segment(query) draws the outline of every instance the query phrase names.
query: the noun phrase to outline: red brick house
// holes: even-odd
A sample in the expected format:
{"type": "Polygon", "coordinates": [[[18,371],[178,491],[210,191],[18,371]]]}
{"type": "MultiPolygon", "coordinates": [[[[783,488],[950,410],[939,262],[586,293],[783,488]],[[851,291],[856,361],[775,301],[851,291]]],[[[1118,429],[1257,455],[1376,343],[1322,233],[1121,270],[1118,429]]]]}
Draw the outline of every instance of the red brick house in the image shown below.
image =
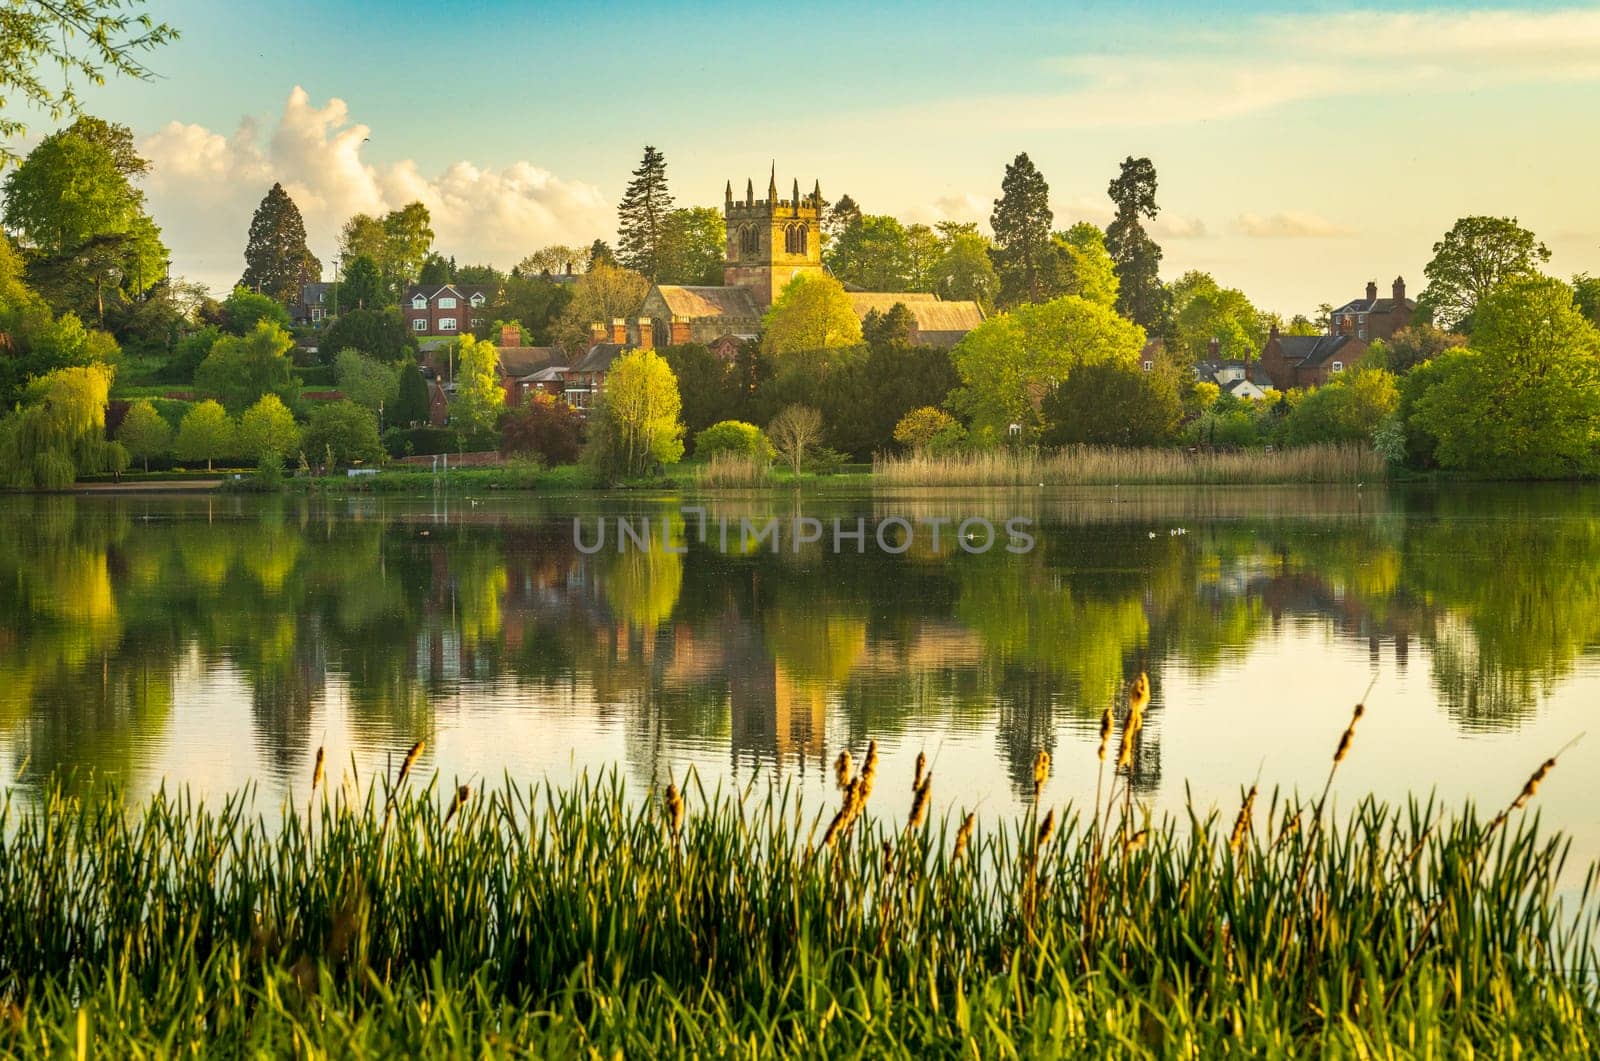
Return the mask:
{"type": "Polygon", "coordinates": [[[487,304],[494,294],[489,287],[481,285],[447,284],[443,285],[410,285],[402,298],[401,311],[413,335],[420,337],[455,337],[482,325],[487,304]]]}
{"type": "MultiPolygon", "coordinates": [[[[591,324],[591,345],[582,358],[568,369],[563,380],[563,394],[568,404],[581,411],[586,411],[597,396],[603,392],[605,378],[613,361],[632,346],[628,341],[628,322],[620,317],[612,321],[609,328],[598,322],[591,324]]],[[[645,328],[646,344],[640,348],[650,349],[650,328],[645,328]]]]}
{"type": "Polygon", "coordinates": [[[1331,378],[1353,367],[1367,352],[1369,344],[1365,340],[1349,334],[1305,336],[1282,336],[1274,325],[1260,356],[1260,371],[1265,373],[1274,388],[1280,391],[1321,386],[1331,378]]]}
{"type": "Polygon", "coordinates": [[[1353,300],[1331,311],[1330,318],[1330,332],[1334,335],[1348,334],[1359,340],[1388,339],[1396,332],[1410,325],[1417,304],[1413,300],[1406,298],[1404,278],[1398,277],[1392,283],[1392,298],[1379,299],[1376,282],[1368,282],[1364,298],[1353,300]]]}

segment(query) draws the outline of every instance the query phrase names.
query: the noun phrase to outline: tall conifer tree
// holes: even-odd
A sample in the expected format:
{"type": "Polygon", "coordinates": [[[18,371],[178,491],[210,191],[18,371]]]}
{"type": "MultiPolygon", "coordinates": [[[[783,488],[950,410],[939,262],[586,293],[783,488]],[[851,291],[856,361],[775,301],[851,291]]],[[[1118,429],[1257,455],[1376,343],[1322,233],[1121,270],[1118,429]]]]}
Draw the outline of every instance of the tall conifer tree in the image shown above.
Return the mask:
{"type": "Polygon", "coordinates": [[[652,146],[646,146],[640,166],[633,171],[633,177],[618,208],[619,227],[617,257],[620,263],[654,282],[657,278],[661,268],[663,230],[668,216],[673,210],[673,200],[667,186],[665,156],[652,146]]]}
{"type": "Polygon", "coordinates": [[[274,183],[256,210],[251,223],[245,255],[246,269],[238,286],[267,295],[285,304],[297,301],[302,283],[320,281],[321,263],[308,247],[303,219],[296,205],[280,184],[274,183]]]}
{"type": "Polygon", "coordinates": [[[1157,185],[1155,169],[1150,159],[1130,157],[1123,161],[1118,177],[1109,183],[1108,192],[1116,207],[1116,212],[1105,233],[1105,245],[1114,262],[1119,284],[1116,306],[1118,312],[1152,332],[1165,333],[1171,298],[1158,275],[1163,250],[1145,232],[1140,218],[1154,219],[1158,212],[1155,197],[1157,185]]]}
{"type": "Polygon", "coordinates": [[[990,221],[997,246],[991,253],[1001,282],[1000,301],[1007,305],[1042,301],[1053,293],[1057,257],[1051,242],[1052,211],[1049,206],[1049,188],[1043,177],[1025,152],[1007,165],[1002,184],[1002,197],[996,200],[990,221]]]}

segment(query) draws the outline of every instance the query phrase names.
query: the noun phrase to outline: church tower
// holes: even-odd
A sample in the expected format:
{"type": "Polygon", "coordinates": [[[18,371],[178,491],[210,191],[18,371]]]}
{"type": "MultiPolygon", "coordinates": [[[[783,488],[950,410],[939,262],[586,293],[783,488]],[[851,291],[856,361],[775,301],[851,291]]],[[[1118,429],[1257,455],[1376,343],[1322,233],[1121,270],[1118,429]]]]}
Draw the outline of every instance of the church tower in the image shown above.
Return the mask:
{"type": "Polygon", "coordinates": [[[753,182],[748,182],[743,200],[735,200],[731,181],[725,190],[725,215],[727,234],[727,252],[724,269],[724,285],[750,289],[760,309],[764,311],[796,274],[823,274],[821,254],[821,224],[822,201],[819,182],[814,183],[814,190],[803,198],[796,179],[789,199],[779,199],[774,164],[765,200],[754,198],[753,182]]]}

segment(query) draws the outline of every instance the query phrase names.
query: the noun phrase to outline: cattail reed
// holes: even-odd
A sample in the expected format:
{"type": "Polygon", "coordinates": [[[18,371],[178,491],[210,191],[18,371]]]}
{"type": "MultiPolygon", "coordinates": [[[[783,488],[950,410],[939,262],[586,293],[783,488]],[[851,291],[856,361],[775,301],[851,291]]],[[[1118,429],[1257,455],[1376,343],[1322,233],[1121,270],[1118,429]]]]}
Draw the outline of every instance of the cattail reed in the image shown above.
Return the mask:
{"type": "Polygon", "coordinates": [[[852,758],[848,749],[842,749],[835,762],[835,770],[836,786],[841,792],[846,789],[851,780],[852,772],[852,758]]]}
{"type": "Polygon", "coordinates": [[[1237,852],[1251,826],[1253,804],[1257,795],[1257,786],[1253,784],[1242,803],[1234,824],[1229,843],[1229,847],[1231,851],[1237,852]]]}
{"type": "Polygon", "coordinates": [[[907,826],[907,832],[914,831],[920,827],[924,819],[929,801],[931,785],[931,773],[921,779],[915,791],[913,803],[907,826]]]}
{"type": "Polygon", "coordinates": [[[1037,805],[1043,788],[1050,776],[1051,758],[1048,751],[1042,750],[1036,754],[1033,765],[1033,801],[1037,805]]]}
{"type": "Polygon", "coordinates": [[[664,799],[665,808],[670,835],[675,843],[680,839],[684,815],[684,802],[675,783],[669,783],[664,799]]]}
{"type": "Polygon", "coordinates": [[[975,821],[975,813],[969,812],[963,820],[957,831],[952,856],[952,862],[959,862],[965,854],[970,843],[975,821]]]}
{"type": "Polygon", "coordinates": [[[1102,715],[1100,725],[1097,757],[1101,762],[1105,760],[1109,739],[1113,726],[1113,708],[1108,704],[1102,715]]]}
{"type": "Polygon", "coordinates": [[[1342,762],[1349,750],[1357,723],[1362,717],[1365,711],[1364,704],[1358,703],[1354,708],[1351,719],[1340,739],[1333,759],[1334,765],[1342,762]]]}
{"type": "Polygon", "coordinates": [[[1039,850],[1047,845],[1053,834],[1055,827],[1055,812],[1053,807],[1047,814],[1045,819],[1040,825],[1036,834],[1035,843],[1035,851],[1039,850]]]}
{"type": "Polygon", "coordinates": [[[926,769],[926,756],[924,752],[919,751],[916,759],[912,789],[914,793],[921,788],[925,769],[926,769]]]}
{"type": "Polygon", "coordinates": [[[425,739],[419,739],[411,747],[404,759],[398,775],[396,787],[403,787],[412,769],[422,753],[425,745],[425,739]]]}
{"type": "Polygon", "coordinates": [[[471,797],[471,789],[469,785],[463,784],[456,789],[443,823],[447,827],[455,816],[464,806],[471,797]]]}
{"type": "Polygon", "coordinates": [[[324,779],[324,759],[325,751],[324,747],[319,746],[316,752],[310,792],[314,795],[324,779]]]}
{"type": "Polygon", "coordinates": [[[1141,828],[1130,836],[1126,841],[1124,846],[1125,850],[1130,851],[1136,850],[1144,846],[1148,839],[1149,833],[1148,828],[1141,828]]]}
{"type": "Polygon", "coordinates": [[[871,793],[878,762],[878,754],[876,742],[872,740],[869,744],[860,777],[860,801],[864,804],[871,793]]]}
{"type": "Polygon", "coordinates": [[[1122,770],[1131,767],[1138,736],[1142,728],[1144,711],[1149,701],[1149,681],[1146,673],[1141,672],[1130,685],[1128,695],[1129,706],[1128,714],[1123,727],[1117,765],[1117,769],[1122,770]]]}

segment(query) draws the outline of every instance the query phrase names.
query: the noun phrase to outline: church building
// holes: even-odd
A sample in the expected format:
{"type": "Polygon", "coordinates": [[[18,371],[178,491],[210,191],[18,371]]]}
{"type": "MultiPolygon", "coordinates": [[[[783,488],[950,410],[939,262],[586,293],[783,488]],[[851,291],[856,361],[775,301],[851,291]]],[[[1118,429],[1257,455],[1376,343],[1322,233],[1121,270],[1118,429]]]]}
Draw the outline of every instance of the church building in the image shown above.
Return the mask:
{"type": "MultiPolygon", "coordinates": [[[[634,319],[625,322],[626,346],[644,348],[699,342],[729,358],[742,342],[759,334],[762,318],[780,292],[797,275],[823,275],[821,221],[824,207],[819,182],[803,197],[796,179],[790,198],[779,199],[774,167],[765,199],[756,199],[750,180],[742,200],[735,200],[731,183],[726,187],[724,208],[727,238],[723,286],[653,285],[634,319]]],[[[914,319],[912,342],[949,348],[984,319],[981,309],[972,301],[941,301],[932,294],[908,292],[885,293],[848,291],[857,314],[863,320],[871,310],[885,311],[902,302],[914,319]]]]}

